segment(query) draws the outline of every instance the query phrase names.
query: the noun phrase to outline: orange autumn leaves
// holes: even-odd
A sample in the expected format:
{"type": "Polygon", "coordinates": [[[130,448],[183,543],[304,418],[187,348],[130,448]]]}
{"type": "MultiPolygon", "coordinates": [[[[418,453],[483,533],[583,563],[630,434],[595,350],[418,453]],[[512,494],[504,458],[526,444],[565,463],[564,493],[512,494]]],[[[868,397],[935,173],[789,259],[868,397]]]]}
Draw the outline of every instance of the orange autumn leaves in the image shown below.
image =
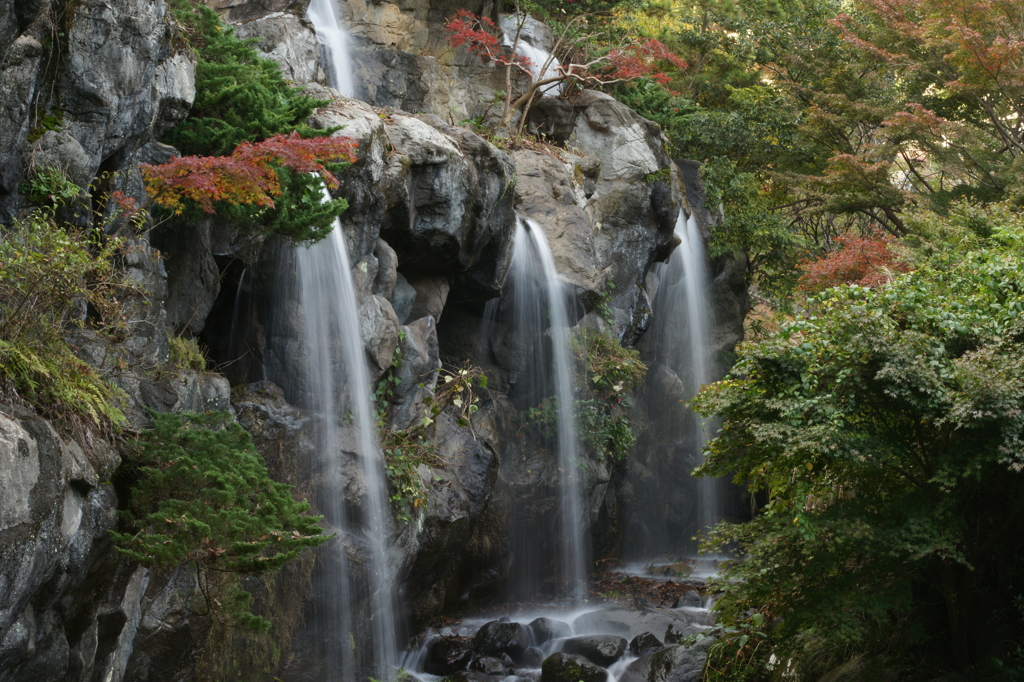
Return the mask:
{"type": "Polygon", "coordinates": [[[215,202],[271,208],[282,190],[277,168],[287,168],[298,173],[315,173],[320,175],[330,188],[337,188],[338,180],[325,165],[334,162],[355,162],[357,142],[351,138],[339,137],[302,139],[296,132],[289,135],[280,134],[261,142],[240,144],[230,156],[184,156],[161,165],[140,165],[148,193],[157,205],[180,215],[191,201],[206,213],[216,213],[215,202]]]}

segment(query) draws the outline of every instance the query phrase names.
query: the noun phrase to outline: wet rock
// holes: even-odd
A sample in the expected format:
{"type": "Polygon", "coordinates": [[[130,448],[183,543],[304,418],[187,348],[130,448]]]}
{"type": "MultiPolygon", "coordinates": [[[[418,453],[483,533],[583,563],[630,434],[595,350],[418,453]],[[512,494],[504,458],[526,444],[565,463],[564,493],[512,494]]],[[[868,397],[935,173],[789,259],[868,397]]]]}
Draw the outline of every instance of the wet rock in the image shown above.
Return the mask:
{"type": "Polygon", "coordinates": [[[682,596],[677,599],[674,605],[674,608],[703,608],[703,600],[700,594],[694,590],[689,590],[682,596]]]}
{"type": "Polygon", "coordinates": [[[542,682],[607,682],[609,676],[607,671],[591,663],[582,657],[561,652],[556,652],[544,660],[542,667],[542,682]]]}
{"type": "Polygon", "coordinates": [[[642,656],[664,648],[663,644],[656,636],[649,632],[645,632],[633,638],[629,645],[630,652],[637,656],[642,656]]]}
{"type": "Polygon", "coordinates": [[[701,679],[707,654],[701,647],[673,646],[673,647],[649,654],[633,662],[620,677],[618,682],[695,682],[701,679]]]}
{"type": "Polygon", "coordinates": [[[478,658],[472,662],[471,667],[473,670],[484,673],[486,675],[507,675],[508,669],[504,662],[499,658],[486,656],[478,658]]]}
{"type": "Polygon", "coordinates": [[[612,633],[630,639],[646,632],[664,632],[670,625],[687,635],[699,631],[692,624],[695,617],[689,613],[682,611],[655,609],[640,611],[624,609],[610,609],[583,614],[574,621],[573,628],[575,632],[592,633],[612,633]]]}
{"type": "Polygon", "coordinates": [[[531,622],[528,626],[533,630],[535,643],[539,645],[544,643],[553,639],[559,639],[572,636],[573,631],[569,624],[561,621],[555,620],[545,617],[540,617],[531,622]]]}
{"type": "Polygon", "coordinates": [[[666,644],[679,644],[688,635],[674,625],[670,624],[667,628],[665,633],[664,640],[666,644]]]}
{"type": "Polygon", "coordinates": [[[373,254],[378,262],[377,272],[373,286],[373,293],[388,299],[399,318],[400,323],[404,323],[404,317],[395,306],[395,301],[393,297],[398,275],[397,270],[397,253],[383,240],[379,239],[373,254]]]}
{"type": "Polygon", "coordinates": [[[438,639],[431,645],[424,666],[425,672],[434,675],[450,675],[462,670],[466,670],[472,660],[472,647],[469,639],[462,637],[443,637],[438,639]]]}
{"type": "Polygon", "coordinates": [[[493,678],[488,677],[486,674],[476,671],[460,671],[451,675],[447,678],[447,682],[494,682],[493,678]]]}
{"type": "Polygon", "coordinates": [[[570,638],[564,642],[562,648],[564,652],[583,656],[592,662],[603,667],[608,667],[620,658],[625,653],[627,646],[627,640],[621,637],[613,635],[596,635],[570,638]]]}
{"type": "Polygon", "coordinates": [[[524,628],[518,623],[504,618],[500,620],[490,622],[481,627],[472,640],[473,649],[487,655],[506,653],[516,657],[524,652],[528,643],[528,635],[524,628]]]}
{"type": "Polygon", "coordinates": [[[529,647],[519,658],[519,662],[522,668],[533,669],[540,668],[544,659],[543,653],[538,649],[534,647],[529,647]]]}

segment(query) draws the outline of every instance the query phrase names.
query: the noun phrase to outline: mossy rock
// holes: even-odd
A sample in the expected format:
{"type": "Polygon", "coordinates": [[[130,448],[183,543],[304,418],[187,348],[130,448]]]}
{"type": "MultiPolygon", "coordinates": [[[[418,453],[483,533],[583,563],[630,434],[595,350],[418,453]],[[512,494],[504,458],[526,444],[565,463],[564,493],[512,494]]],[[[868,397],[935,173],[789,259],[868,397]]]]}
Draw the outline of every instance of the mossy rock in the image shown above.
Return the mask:
{"type": "Polygon", "coordinates": [[[542,682],[607,682],[609,677],[607,671],[591,663],[582,657],[561,652],[557,652],[546,658],[542,666],[542,682]]]}

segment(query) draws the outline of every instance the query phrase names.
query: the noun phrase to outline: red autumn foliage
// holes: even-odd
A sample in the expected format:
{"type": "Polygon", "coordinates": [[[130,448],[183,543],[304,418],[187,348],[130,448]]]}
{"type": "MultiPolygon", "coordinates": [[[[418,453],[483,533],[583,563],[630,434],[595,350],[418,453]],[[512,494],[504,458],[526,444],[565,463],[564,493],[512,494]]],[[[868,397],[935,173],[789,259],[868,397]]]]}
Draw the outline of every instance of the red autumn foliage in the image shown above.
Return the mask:
{"type": "MultiPolygon", "coordinates": [[[[661,42],[652,39],[644,42],[613,49],[606,54],[585,63],[569,63],[558,66],[560,73],[557,77],[544,78],[544,84],[572,78],[593,84],[618,82],[640,78],[649,78],[663,84],[669,82],[670,77],[657,68],[659,63],[667,62],[681,69],[687,68],[686,62],[672,52],[661,42]]],[[[446,24],[449,45],[458,48],[464,48],[483,62],[491,61],[499,65],[514,65],[529,75],[530,60],[519,55],[510,54],[499,38],[502,30],[488,18],[478,16],[461,8],[446,24]]]]}
{"type": "Polygon", "coordinates": [[[878,234],[870,236],[844,235],[838,238],[838,247],[821,258],[803,262],[797,267],[804,272],[799,281],[799,288],[804,291],[815,292],[843,284],[856,284],[867,287],[877,287],[888,281],[892,273],[906,272],[911,268],[903,262],[893,248],[896,239],[887,235],[878,234]]]}
{"type": "Polygon", "coordinates": [[[319,173],[331,189],[338,186],[337,178],[323,164],[331,162],[354,162],[357,143],[352,138],[339,137],[302,139],[296,132],[289,135],[277,135],[264,141],[239,145],[230,156],[220,157],[187,156],[174,159],[168,163],[156,166],[145,164],[140,166],[148,193],[156,204],[180,214],[188,201],[194,202],[206,213],[215,213],[214,202],[222,201],[237,205],[274,206],[273,198],[281,195],[280,179],[275,168],[288,168],[299,173],[319,173]]]}
{"type": "Polygon", "coordinates": [[[499,65],[518,64],[528,69],[531,65],[529,58],[518,55],[509,54],[501,43],[502,30],[490,18],[476,15],[465,9],[460,9],[445,23],[445,28],[448,33],[448,43],[455,48],[463,47],[483,61],[492,61],[499,65]]]}

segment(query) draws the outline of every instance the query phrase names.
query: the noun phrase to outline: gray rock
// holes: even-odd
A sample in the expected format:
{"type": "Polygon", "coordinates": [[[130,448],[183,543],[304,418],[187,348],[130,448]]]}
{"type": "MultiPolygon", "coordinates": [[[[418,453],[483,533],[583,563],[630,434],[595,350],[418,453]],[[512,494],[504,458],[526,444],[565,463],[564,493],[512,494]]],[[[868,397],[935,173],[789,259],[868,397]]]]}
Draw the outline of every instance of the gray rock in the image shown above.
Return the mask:
{"type": "Polygon", "coordinates": [[[622,657],[627,647],[627,639],[614,635],[593,635],[569,638],[562,644],[562,650],[567,653],[581,655],[597,665],[607,668],[622,657]]]}
{"type": "Polygon", "coordinates": [[[422,384],[428,390],[433,390],[438,376],[437,370],[441,367],[435,321],[433,317],[428,316],[420,318],[406,326],[401,327],[404,335],[400,342],[402,356],[401,367],[398,373],[399,382],[394,388],[393,402],[400,402],[416,387],[422,384]]]}
{"type": "Polygon", "coordinates": [[[475,659],[471,665],[472,669],[487,675],[499,675],[503,676],[507,674],[508,668],[500,658],[485,656],[475,659]]]}
{"type": "Polygon", "coordinates": [[[687,635],[688,634],[678,628],[673,624],[669,624],[664,635],[664,640],[666,644],[678,644],[682,642],[687,635]]]}
{"type": "Polygon", "coordinates": [[[554,46],[555,36],[551,29],[545,24],[528,15],[513,15],[506,16],[501,19],[500,26],[510,37],[514,37],[518,29],[520,39],[525,41],[533,46],[550,53],[554,46]]]}
{"type": "Polygon", "coordinates": [[[615,634],[630,639],[646,632],[664,632],[670,625],[687,635],[699,630],[692,624],[694,616],[684,611],[653,609],[641,611],[622,609],[612,609],[587,613],[580,616],[573,623],[574,631],[580,633],[615,634]]]}
{"type": "Polygon", "coordinates": [[[693,647],[674,646],[644,656],[633,662],[619,678],[619,682],[695,682],[701,679],[707,655],[703,648],[693,647]]]}
{"type": "Polygon", "coordinates": [[[430,647],[427,658],[424,664],[424,671],[430,674],[447,676],[466,669],[472,660],[472,649],[470,639],[462,637],[443,637],[436,640],[430,647]]]}
{"type": "MultiPolygon", "coordinates": [[[[86,0],[75,5],[66,19],[67,33],[43,44],[41,36],[50,35],[40,10],[50,3],[19,3],[19,36],[10,45],[0,73],[0,99],[8,108],[0,123],[0,216],[11,216],[21,199],[17,189],[30,166],[63,168],[73,182],[84,188],[102,171],[113,172],[134,167],[138,150],[186,116],[194,98],[194,65],[190,51],[172,46],[173,23],[168,20],[166,4],[135,0],[110,4],[97,0],[86,0]],[[43,116],[49,116],[51,131],[40,126],[43,116]],[[61,52],[57,63],[47,56],[50,50],[61,52]],[[42,70],[55,63],[58,67],[43,78],[42,70]],[[27,142],[34,125],[39,139],[27,142]]],[[[0,49],[5,42],[0,28],[0,49]]]]}
{"type": "Polygon", "coordinates": [[[378,239],[374,254],[378,262],[377,272],[373,287],[372,292],[383,297],[391,302],[392,306],[399,318],[400,324],[404,324],[407,314],[400,313],[395,304],[395,300],[393,296],[398,277],[397,268],[398,261],[396,252],[383,240],[378,239]]]}
{"type": "Polygon", "coordinates": [[[235,28],[236,35],[242,39],[257,39],[255,46],[266,57],[278,63],[284,78],[301,84],[320,80],[320,47],[316,39],[315,32],[310,24],[289,13],[278,12],[239,24],[235,28]]]}
{"type": "Polygon", "coordinates": [[[538,649],[534,647],[530,647],[520,656],[519,663],[522,668],[531,669],[539,669],[543,663],[544,657],[543,653],[538,649]]]}
{"type": "Polygon", "coordinates": [[[542,666],[542,682],[607,682],[609,676],[606,670],[594,665],[582,657],[561,652],[557,652],[546,658],[542,666]]]}
{"type": "Polygon", "coordinates": [[[630,652],[637,656],[642,656],[664,648],[663,644],[656,636],[649,632],[645,632],[635,637],[630,641],[629,646],[630,652]]]}
{"type": "Polygon", "coordinates": [[[539,617],[531,622],[529,625],[534,635],[534,642],[539,645],[551,640],[564,638],[572,636],[573,632],[569,624],[545,617],[539,617]]]}
{"type": "Polygon", "coordinates": [[[674,608],[704,608],[703,600],[700,594],[694,590],[688,590],[683,596],[677,599],[674,608]]]}
{"type": "Polygon", "coordinates": [[[526,649],[528,644],[528,634],[520,624],[504,619],[489,622],[482,626],[472,640],[473,649],[486,655],[505,653],[515,656],[522,654],[526,649]]]}
{"type": "Polygon", "coordinates": [[[416,298],[408,319],[415,320],[428,316],[433,317],[435,321],[440,321],[444,306],[449,294],[450,286],[445,275],[429,275],[411,278],[408,283],[416,290],[416,298]]]}
{"type": "Polygon", "coordinates": [[[410,318],[415,302],[417,294],[416,289],[412,287],[401,273],[397,273],[392,297],[391,298],[392,304],[400,323],[405,324],[410,318]]]}

